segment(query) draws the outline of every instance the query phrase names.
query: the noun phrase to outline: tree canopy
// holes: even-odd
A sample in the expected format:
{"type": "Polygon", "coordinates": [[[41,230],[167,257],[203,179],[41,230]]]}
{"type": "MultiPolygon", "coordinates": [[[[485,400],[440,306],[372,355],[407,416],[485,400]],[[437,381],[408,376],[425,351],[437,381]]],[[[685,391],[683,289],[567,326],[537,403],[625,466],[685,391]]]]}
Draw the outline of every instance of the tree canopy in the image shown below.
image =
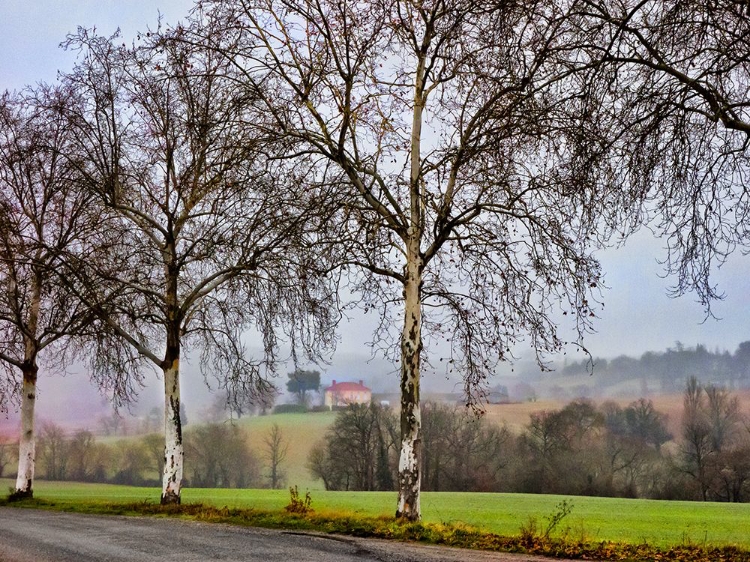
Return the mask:
{"type": "Polygon", "coordinates": [[[316,370],[307,370],[297,369],[287,374],[288,378],[286,385],[287,391],[295,395],[299,403],[303,405],[307,405],[307,393],[311,391],[316,393],[320,387],[320,372],[316,370]]]}
{"type": "Polygon", "coordinates": [[[67,45],[80,51],[79,63],[65,79],[81,100],[68,114],[76,135],[75,153],[81,155],[81,188],[92,194],[103,212],[97,231],[81,246],[61,257],[67,288],[97,316],[96,345],[90,353],[94,373],[121,372],[123,378],[139,381],[145,365],[160,370],[164,380],[166,448],[162,502],[180,502],[183,456],[179,367],[183,349],[200,352],[203,374],[214,376],[237,404],[273,389],[267,377],[275,371],[278,337],[284,334],[310,358],[332,343],[334,315],[329,314],[332,294],[326,283],[311,273],[312,251],[303,252],[304,237],[318,229],[325,210],[315,191],[297,189],[294,165],[275,165],[271,154],[283,154],[284,145],[265,140],[254,124],[264,121],[254,93],[235,88],[237,78],[229,61],[205,45],[190,45],[167,33],[149,35],[130,48],[120,44],[119,36],[102,37],[81,28],[67,45]],[[251,357],[242,336],[251,327],[262,336],[261,356],[251,357]]]}
{"type": "Polygon", "coordinates": [[[560,308],[573,319],[579,345],[593,318],[601,271],[592,251],[606,235],[607,216],[619,207],[623,191],[600,168],[599,138],[591,122],[587,99],[581,98],[575,73],[576,56],[568,41],[578,29],[577,15],[565,4],[542,1],[519,4],[497,2],[374,0],[364,2],[291,0],[201,2],[192,28],[184,32],[191,42],[207,42],[239,69],[244,86],[255,93],[271,118],[268,126],[316,163],[306,183],[311,187],[336,186],[332,193],[340,208],[319,242],[330,247],[326,262],[345,271],[350,290],[359,295],[361,306],[380,312],[381,324],[375,339],[399,361],[401,370],[401,458],[399,516],[419,519],[420,412],[419,392],[422,363],[429,358],[424,345],[444,340],[451,349],[443,364],[461,374],[469,404],[481,403],[495,364],[512,358],[512,348],[528,337],[540,360],[564,346],[553,312],[560,308]]]}

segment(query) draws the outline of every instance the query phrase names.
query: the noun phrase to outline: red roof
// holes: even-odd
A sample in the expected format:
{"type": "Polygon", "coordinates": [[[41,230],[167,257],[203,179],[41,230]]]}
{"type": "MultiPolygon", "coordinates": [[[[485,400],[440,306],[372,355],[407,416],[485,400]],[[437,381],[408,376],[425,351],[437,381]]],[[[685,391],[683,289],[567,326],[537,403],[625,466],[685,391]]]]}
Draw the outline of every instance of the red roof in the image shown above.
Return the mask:
{"type": "Polygon", "coordinates": [[[370,391],[372,390],[363,385],[363,381],[359,381],[359,383],[351,382],[341,382],[337,383],[334,379],[331,385],[324,390],[326,391],[335,392],[358,391],[370,391]]]}

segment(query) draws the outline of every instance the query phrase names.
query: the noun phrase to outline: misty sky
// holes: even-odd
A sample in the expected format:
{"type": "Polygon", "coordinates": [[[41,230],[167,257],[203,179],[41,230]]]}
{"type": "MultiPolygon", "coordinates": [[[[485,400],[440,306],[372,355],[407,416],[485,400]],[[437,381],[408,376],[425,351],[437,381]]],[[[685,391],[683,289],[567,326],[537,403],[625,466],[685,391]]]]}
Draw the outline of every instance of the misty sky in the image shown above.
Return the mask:
{"type": "MultiPolygon", "coordinates": [[[[710,319],[703,323],[704,311],[690,294],[677,300],[667,297],[668,288],[674,280],[660,278],[661,268],[656,259],[664,258],[663,244],[646,233],[638,236],[622,248],[604,252],[600,255],[609,289],[604,295],[605,308],[596,324],[598,333],[588,336],[586,344],[595,356],[612,357],[622,352],[635,357],[648,350],[661,351],[679,341],[689,347],[701,342],[711,348],[734,350],[741,341],[750,340],[750,324],[746,316],[750,307],[749,258],[737,252],[714,278],[727,299],[716,304],[714,310],[720,321],[710,319]]],[[[18,89],[38,81],[54,81],[58,69],[68,70],[71,66],[75,54],[62,51],[57,45],[78,26],[95,27],[101,34],[110,34],[120,27],[126,40],[133,37],[134,33],[156,25],[159,11],[167,22],[174,23],[187,13],[193,2],[187,0],[0,0],[0,89],[18,89]]],[[[358,379],[357,374],[347,372],[368,357],[369,351],[362,347],[371,335],[371,324],[363,317],[342,327],[342,341],[325,378],[358,379]]],[[[374,364],[364,367],[364,375],[383,368],[374,364]]],[[[531,357],[527,350],[521,348],[516,351],[523,358],[531,357]]]]}

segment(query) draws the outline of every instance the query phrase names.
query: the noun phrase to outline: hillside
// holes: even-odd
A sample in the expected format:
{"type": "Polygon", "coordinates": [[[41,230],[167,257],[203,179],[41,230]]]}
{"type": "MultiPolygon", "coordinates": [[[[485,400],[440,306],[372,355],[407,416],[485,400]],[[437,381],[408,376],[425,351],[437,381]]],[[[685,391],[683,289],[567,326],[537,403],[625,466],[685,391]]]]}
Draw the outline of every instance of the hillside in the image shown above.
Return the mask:
{"type": "MultiPolygon", "coordinates": [[[[248,439],[252,449],[262,455],[266,447],[263,441],[274,423],[278,424],[289,446],[288,455],[285,464],[288,485],[297,485],[302,489],[323,490],[323,482],[311,478],[306,468],[307,456],[314,445],[325,437],[325,432],[335,418],[335,412],[321,412],[301,414],[281,414],[243,418],[236,422],[250,433],[248,439]]],[[[506,426],[515,433],[520,433],[528,423],[532,413],[544,410],[560,410],[569,400],[540,400],[538,401],[488,405],[485,414],[487,420],[500,426],[506,426]]],[[[678,435],[683,406],[681,393],[650,396],[656,409],[668,416],[668,428],[674,435],[678,435]]],[[[736,391],[744,412],[750,414],[750,390],[736,391]]],[[[622,406],[628,406],[635,398],[619,398],[612,400],[622,406]]],[[[594,400],[598,405],[605,400],[594,400]]]]}

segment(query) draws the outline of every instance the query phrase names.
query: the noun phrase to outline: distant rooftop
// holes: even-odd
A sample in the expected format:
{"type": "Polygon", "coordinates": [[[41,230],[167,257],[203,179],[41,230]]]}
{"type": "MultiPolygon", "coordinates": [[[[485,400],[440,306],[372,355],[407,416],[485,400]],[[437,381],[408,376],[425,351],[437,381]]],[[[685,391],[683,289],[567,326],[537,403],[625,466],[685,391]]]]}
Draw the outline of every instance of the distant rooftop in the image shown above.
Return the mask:
{"type": "Polygon", "coordinates": [[[331,385],[324,390],[327,391],[335,392],[356,391],[372,391],[368,387],[364,386],[362,379],[358,383],[354,382],[336,382],[336,380],[333,380],[331,385]]]}

